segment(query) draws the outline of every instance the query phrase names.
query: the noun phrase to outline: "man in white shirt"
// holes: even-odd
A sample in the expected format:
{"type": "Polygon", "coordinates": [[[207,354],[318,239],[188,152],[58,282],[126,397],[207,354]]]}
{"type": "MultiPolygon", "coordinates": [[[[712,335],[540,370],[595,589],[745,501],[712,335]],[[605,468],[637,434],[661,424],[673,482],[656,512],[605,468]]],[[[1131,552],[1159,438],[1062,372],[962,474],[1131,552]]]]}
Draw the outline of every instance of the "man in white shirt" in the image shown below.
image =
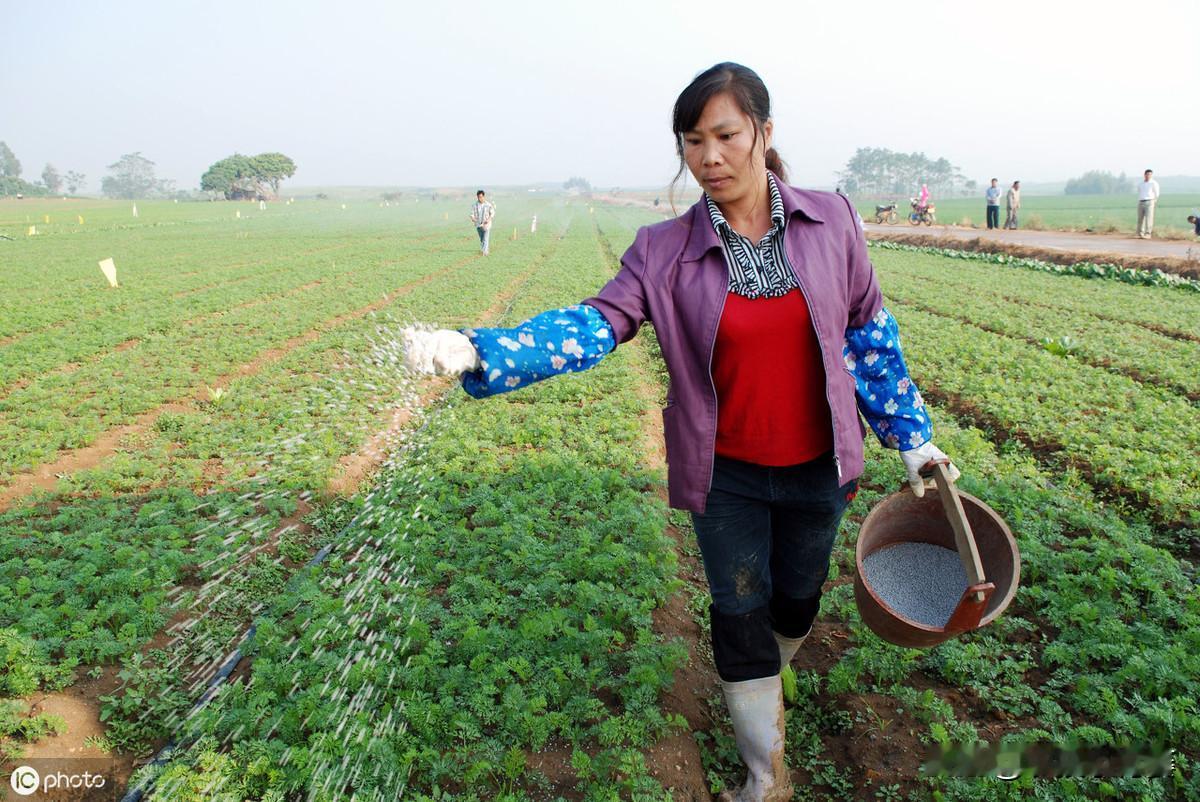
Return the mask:
{"type": "Polygon", "coordinates": [[[1137,221],[1137,236],[1144,239],[1150,239],[1152,231],[1155,205],[1160,193],[1158,182],[1152,178],[1153,170],[1147,169],[1144,173],[1144,180],[1139,186],[1139,195],[1137,221]]]}
{"type": "Polygon", "coordinates": [[[489,238],[495,211],[494,205],[486,200],[484,190],[479,190],[476,195],[477,199],[472,208],[471,221],[475,224],[480,241],[481,253],[486,257],[489,253],[489,238]]]}

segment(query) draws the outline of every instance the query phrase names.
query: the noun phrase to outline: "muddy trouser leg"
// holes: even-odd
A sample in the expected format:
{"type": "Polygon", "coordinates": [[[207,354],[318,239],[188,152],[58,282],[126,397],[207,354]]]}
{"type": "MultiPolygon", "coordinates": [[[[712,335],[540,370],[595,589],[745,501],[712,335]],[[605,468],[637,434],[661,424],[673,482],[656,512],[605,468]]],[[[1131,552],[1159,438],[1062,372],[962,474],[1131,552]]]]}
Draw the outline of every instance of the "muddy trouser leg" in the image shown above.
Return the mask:
{"type": "Polygon", "coordinates": [[[808,631],[819,607],[820,588],[827,575],[830,551],[842,512],[854,483],[839,488],[831,454],[790,468],[771,468],[717,457],[705,513],[692,515],[713,601],[710,607],[714,658],[734,724],[739,750],[748,767],[748,778],[737,799],[790,799],[790,784],[782,758],[783,730],[782,695],[778,691],[783,644],[776,638],[801,639],[808,631]]]}

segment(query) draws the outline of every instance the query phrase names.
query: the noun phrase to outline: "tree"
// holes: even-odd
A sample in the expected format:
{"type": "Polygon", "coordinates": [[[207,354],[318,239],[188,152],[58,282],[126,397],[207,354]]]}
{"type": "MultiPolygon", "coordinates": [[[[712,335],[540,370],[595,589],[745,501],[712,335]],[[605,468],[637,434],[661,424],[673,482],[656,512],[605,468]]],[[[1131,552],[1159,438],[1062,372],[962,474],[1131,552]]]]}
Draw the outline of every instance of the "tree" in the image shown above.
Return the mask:
{"type": "Polygon", "coordinates": [[[22,170],[21,164],[12,151],[5,142],[0,141],[0,177],[13,178],[19,178],[22,170]]]}
{"type": "Polygon", "coordinates": [[[281,181],[294,175],[296,171],[296,166],[293,160],[281,153],[275,152],[269,152],[253,157],[252,161],[259,181],[265,182],[271,189],[271,197],[278,197],[279,185],[281,181]]]}
{"type": "Polygon", "coordinates": [[[161,184],[155,177],[154,162],[142,156],[140,151],[124,155],[115,163],[107,167],[113,173],[103,178],[101,188],[104,194],[112,198],[131,199],[152,197],[161,193],[161,184]]]}
{"type": "Polygon", "coordinates": [[[59,194],[63,184],[63,178],[52,164],[47,163],[42,172],[42,180],[50,194],[59,194]]]}
{"type": "Polygon", "coordinates": [[[201,178],[201,190],[220,193],[228,200],[277,197],[280,181],[295,174],[296,164],[284,154],[272,152],[249,157],[236,153],[211,165],[201,178]]]}
{"type": "Polygon", "coordinates": [[[228,200],[252,198],[258,194],[254,167],[250,158],[238,153],[212,164],[201,178],[200,186],[202,190],[221,194],[228,200]]]}
{"type": "Polygon", "coordinates": [[[65,183],[70,194],[74,195],[86,182],[86,175],[75,171],[67,171],[65,178],[65,183]]]}
{"type": "Polygon", "coordinates": [[[582,193],[590,193],[591,189],[591,185],[585,178],[577,176],[573,176],[564,183],[564,189],[569,190],[576,189],[582,193]]]}

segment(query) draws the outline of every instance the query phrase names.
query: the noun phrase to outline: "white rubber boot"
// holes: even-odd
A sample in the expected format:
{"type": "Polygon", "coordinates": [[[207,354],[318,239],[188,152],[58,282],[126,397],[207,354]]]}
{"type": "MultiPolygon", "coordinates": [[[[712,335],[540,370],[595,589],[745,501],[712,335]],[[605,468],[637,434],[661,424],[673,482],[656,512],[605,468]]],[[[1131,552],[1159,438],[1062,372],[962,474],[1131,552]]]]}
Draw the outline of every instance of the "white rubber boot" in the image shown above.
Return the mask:
{"type": "Polygon", "coordinates": [[[721,682],[734,730],[737,747],[748,771],[745,784],[733,792],[725,791],[718,797],[723,802],[785,802],[793,797],[793,789],[784,759],[784,709],[780,676],[777,674],[769,677],[738,682],[721,682]]]}
{"type": "Polygon", "coordinates": [[[811,624],[809,630],[805,635],[798,638],[787,638],[781,635],[777,631],[773,633],[779,649],[780,655],[780,670],[789,665],[800,646],[813,630],[811,624]]]}

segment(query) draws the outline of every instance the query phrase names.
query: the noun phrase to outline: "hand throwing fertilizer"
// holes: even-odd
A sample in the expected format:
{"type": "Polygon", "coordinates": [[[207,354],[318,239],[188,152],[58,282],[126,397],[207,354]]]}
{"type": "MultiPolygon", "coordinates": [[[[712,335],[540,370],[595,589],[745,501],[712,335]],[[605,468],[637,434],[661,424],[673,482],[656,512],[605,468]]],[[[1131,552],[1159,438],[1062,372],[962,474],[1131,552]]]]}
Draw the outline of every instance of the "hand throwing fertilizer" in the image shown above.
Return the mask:
{"type": "Polygon", "coordinates": [[[1003,613],[1014,597],[1019,584],[1020,558],[1016,542],[1004,521],[982,501],[957,490],[949,478],[944,462],[927,464],[922,475],[932,470],[937,486],[918,499],[907,486],[875,505],[861,526],[856,549],[855,599],[862,619],[879,637],[893,644],[913,648],[934,646],[956,635],[982,628],[1003,613]]]}

